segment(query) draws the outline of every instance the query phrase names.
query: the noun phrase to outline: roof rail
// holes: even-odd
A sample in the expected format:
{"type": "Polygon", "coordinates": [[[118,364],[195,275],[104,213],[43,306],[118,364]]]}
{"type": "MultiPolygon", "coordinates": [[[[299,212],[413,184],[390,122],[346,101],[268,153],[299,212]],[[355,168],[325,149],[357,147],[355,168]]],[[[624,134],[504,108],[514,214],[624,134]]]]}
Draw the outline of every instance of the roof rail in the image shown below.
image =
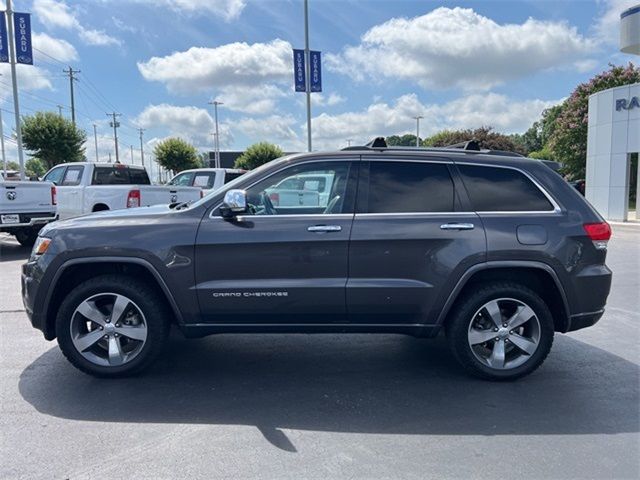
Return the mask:
{"type": "Polygon", "coordinates": [[[467,151],[481,151],[480,144],[477,140],[473,139],[471,140],[449,145],[442,148],[461,149],[467,151]]]}

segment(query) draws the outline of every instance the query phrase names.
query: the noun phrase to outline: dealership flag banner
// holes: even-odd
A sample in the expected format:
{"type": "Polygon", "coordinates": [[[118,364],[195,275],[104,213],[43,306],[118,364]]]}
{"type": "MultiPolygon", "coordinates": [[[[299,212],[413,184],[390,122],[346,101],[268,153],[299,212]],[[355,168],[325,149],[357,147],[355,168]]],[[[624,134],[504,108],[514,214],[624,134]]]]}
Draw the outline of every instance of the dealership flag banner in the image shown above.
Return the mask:
{"type": "Polygon", "coordinates": [[[9,62],[9,54],[8,47],[7,34],[6,19],[5,12],[1,11],[0,14],[0,62],[5,63],[9,62]]]}
{"type": "Polygon", "coordinates": [[[295,92],[306,92],[306,82],[305,63],[305,59],[304,50],[298,49],[293,49],[294,57],[294,74],[295,92]]]}
{"type": "Polygon", "coordinates": [[[26,13],[20,13],[16,12],[14,15],[15,41],[16,49],[16,62],[22,64],[26,64],[33,65],[32,41],[31,32],[30,14],[26,13]]]}
{"type": "Polygon", "coordinates": [[[310,51],[310,92],[321,92],[322,90],[321,61],[321,51],[310,51]]]}

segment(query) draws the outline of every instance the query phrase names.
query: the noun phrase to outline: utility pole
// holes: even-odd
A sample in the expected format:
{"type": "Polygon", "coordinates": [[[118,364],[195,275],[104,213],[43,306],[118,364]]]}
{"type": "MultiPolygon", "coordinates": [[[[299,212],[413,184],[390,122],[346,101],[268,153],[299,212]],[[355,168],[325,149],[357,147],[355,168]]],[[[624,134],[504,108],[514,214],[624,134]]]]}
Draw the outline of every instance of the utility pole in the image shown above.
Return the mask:
{"type": "Polygon", "coordinates": [[[353,140],[352,139],[348,139],[346,140],[348,145],[346,146],[350,147],[353,140]]]}
{"type": "Polygon", "coordinates": [[[207,103],[214,105],[215,130],[214,148],[215,156],[215,168],[220,168],[220,160],[219,139],[218,116],[217,109],[218,105],[223,105],[223,103],[216,100],[207,103]]]}
{"type": "Polygon", "coordinates": [[[140,146],[141,161],[143,168],[144,166],[144,158],[143,139],[143,135],[144,129],[139,127],[138,132],[139,130],[140,146]]]}
{"type": "Polygon", "coordinates": [[[133,151],[133,145],[130,145],[131,164],[133,165],[134,164],[133,151]]]}
{"type": "Polygon", "coordinates": [[[306,80],[305,78],[306,100],[307,126],[308,152],[312,152],[311,117],[311,100],[310,81],[311,83],[310,74],[311,70],[310,65],[309,35],[308,12],[308,0],[304,0],[304,14],[305,36],[305,60],[306,80]]]}
{"type": "Polygon", "coordinates": [[[63,106],[58,104],[57,106],[60,118],[61,116],[62,118],[62,110],[63,106]]]}
{"type": "Polygon", "coordinates": [[[112,159],[111,154],[111,152],[109,152],[108,157],[109,158],[108,162],[111,163],[112,159]]]}
{"type": "Polygon", "coordinates": [[[74,126],[76,125],[75,116],[74,90],[74,86],[73,83],[75,79],[74,74],[80,73],[80,70],[74,70],[70,65],[68,70],[63,70],[63,72],[69,75],[70,87],[71,111],[72,122],[74,126]]]}
{"type": "Polygon", "coordinates": [[[416,147],[420,147],[419,131],[419,127],[420,119],[424,118],[424,117],[419,115],[411,118],[414,118],[416,121],[416,147]]]}
{"type": "Polygon", "coordinates": [[[6,177],[7,164],[7,160],[5,151],[4,136],[3,130],[2,115],[2,111],[0,107],[0,147],[4,169],[5,175],[6,177]]]}
{"type": "Polygon", "coordinates": [[[117,129],[120,125],[120,123],[115,119],[120,116],[121,116],[121,114],[114,112],[110,113],[105,114],[109,117],[112,117],[112,121],[110,121],[110,125],[113,129],[114,133],[115,151],[116,159],[116,163],[119,163],[119,155],[118,144],[117,129]]]}
{"type": "Polygon", "coordinates": [[[97,128],[96,124],[93,124],[94,135],[95,153],[95,161],[96,163],[99,161],[98,150],[97,129],[97,128]]]}
{"type": "Polygon", "coordinates": [[[21,120],[19,110],[18,88],[17,84],[16,65],[16,56],[14,40],[14,32],[13,19],[12,0],[6,0],[6,11],[8,32],[8,39],[10,58],[10,62],[12,81],[15,118],[15,125],[19,164],[20,166],[20,179],[25,180],[24,158],[22,141],[21,120]]]}

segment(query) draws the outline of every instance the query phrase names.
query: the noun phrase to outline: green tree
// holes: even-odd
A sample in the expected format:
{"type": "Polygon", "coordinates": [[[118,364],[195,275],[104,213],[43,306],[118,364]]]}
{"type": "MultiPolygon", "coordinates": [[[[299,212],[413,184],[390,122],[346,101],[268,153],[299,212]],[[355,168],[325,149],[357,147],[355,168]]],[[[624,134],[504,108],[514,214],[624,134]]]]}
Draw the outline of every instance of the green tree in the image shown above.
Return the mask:
{"type": "Polygon", "coordinates": [[[44,165],[48,169],[60,163],[82,161],[84,157],[86,136],[85,132],[79,129],[70,121],[52,112],[38,112],[33,115],[23,117],[22,126],[22,136],[25,149],[31,152],[32,156],[38,158],[44,165]]]}
{"type": "Polygon", "coordinates": [[[236,159],[234,167],[250,170],[282,156],[283,156],[283,152],[277,145],[266,142],[259,142],[248,147],[245,152],[236,159]]]}
{"type": "Polygon", "coordinates": [[[202,167],[202,163],[201,159],[195,147],[184,140],[179,138],[168,138],[158,143],[154,148],[154,154],[158,163],[166,169],[177,173],[183,170],[202,167]]]}
{"type": "Polygon", "coordinates": [[[597,75],[587,82],[580,84],[576,88],[563,104],[554,129],[550,137],[548,146],[554,156],[554,160],[561,162],[564,166],[564,172],[576,178],[584,178],[585,174],[588,122],[588,100],[589,96],[600,91],[619,86],[631,84],[640,82],[640,69],[630,62],[626,67],[610,64],[610,69],[597,75]]]}
{"type": "Polygon", "coordinates": [[[413,134],[405,134],[401,136],[393,135],[385,138],[388,146],[416,146],[416,136],[413,134]]]}
{"type": "Polygon", "coordinates": [[[427,138],[423,142],[423,146],[443,147],[464,142],[471,140],[475,140],[479,142],[480,148],[496,150],[504,150],[524,154],[526,153],[522,145],[516,143],[510,136],[493,131],[493,127],[481,127],[476,129],[456,130],[445,130],[437,133],[427,138]]]}
{"type": "Polygon", "coordinates": [[[37,177],[41,177],[47,172],[47,168],[41,160],[37,158],[31,158],[25,162],[25,171],[26,175],[30,178],[37,177]]]}

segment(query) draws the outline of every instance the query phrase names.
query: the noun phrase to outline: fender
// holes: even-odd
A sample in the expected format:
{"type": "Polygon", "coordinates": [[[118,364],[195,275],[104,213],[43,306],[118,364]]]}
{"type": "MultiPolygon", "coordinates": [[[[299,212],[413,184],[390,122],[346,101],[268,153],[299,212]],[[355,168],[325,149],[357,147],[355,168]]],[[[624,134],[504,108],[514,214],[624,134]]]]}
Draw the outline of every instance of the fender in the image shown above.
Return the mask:
{"type": "Polygon", "coordinates": [[[140,265],[150,272],[159,284],[161,289],[168,301],[179,325],[184,324],[184,320],[181,312],[170,290],[162,277],[155,267],[148,261],[137,257],[103,256],[97,257],[87,257],[71,259],[64,262],[57,270],[51,282],[46,295],[44,303],[45,310],[47,313],[45,319],[48,318],[48,312],[51,301],[51,297],[59,279],[63,273],[68,267],[80,264],[95,263],[126,263],[140,265]]]}
{"type": "Polygon", "coordinates": [[[479,271],[498,268],[532,268],[542,270],[549,274],[553,279],[562,299],[565,313],[570,323],[570,312],[565,290],[558,276],[553,268],[546,263],[534,261],[491,261],[471,266],[461,277],[454,288],[449,295],[437,319],[436,325],[441,327],[459,294],[472,276],[479,271]]]}

